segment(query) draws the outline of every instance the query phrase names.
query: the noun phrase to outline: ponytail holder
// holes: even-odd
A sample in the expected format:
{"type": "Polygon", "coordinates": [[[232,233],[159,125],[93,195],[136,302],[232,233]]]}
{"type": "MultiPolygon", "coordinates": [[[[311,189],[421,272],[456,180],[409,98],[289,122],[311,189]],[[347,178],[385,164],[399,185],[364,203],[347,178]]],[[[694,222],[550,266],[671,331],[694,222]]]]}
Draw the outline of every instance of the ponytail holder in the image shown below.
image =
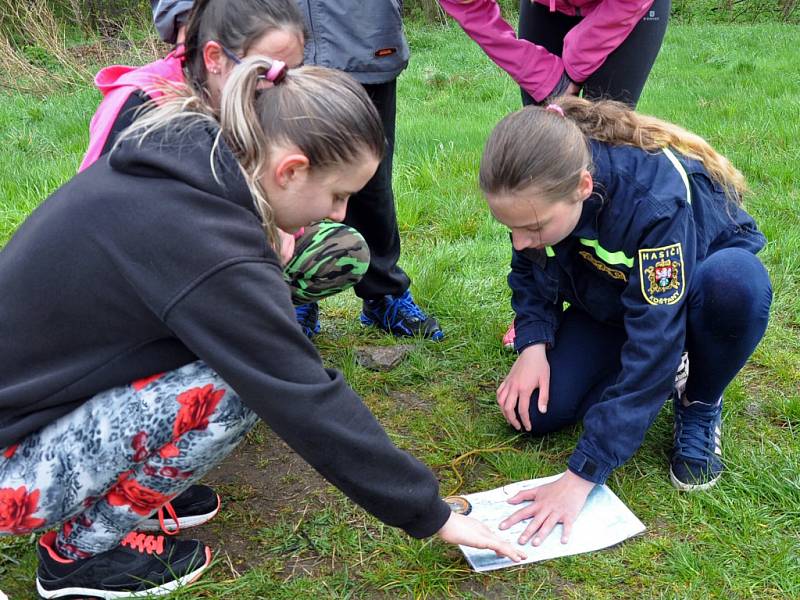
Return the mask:
{"type": "Polygon", "coordinates": [[[547,111],[559,114],[562,118],[566,116],[563,110],[559,105],[552,103],[548,105],[547,105],[545,109],[547,111]]]}
{"type": "Polygon", "coordinates": [[[278,60],[274,60],[271,66],[264,76],[265,79],[276,85],[277,85],[285,79],[288,70],[285,62],[278,60]]]}

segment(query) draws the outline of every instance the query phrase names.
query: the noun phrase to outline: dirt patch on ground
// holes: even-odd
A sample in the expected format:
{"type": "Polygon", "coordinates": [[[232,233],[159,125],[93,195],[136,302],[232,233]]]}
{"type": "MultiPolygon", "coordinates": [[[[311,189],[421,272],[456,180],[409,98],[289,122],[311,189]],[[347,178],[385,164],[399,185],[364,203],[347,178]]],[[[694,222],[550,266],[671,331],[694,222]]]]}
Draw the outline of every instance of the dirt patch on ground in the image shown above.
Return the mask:
{"type": "MultiPolygon", "coordinates": [[[[263,562],[266,558],[258,550],[258,531],[284,518],[300,520],[305,512],[320,508],[331,500],[326,481],[280,439],[262,423],[227,458],[204,477],[202,483],[214,487],[222,498],[221,513],[207,525],[188,531],[185,537],[191,536],[208,543],[219,557],[234,570],[240,573],[263,562]]],[[[307,572],[310,566],[304,560],[287,558],[286,571],[307,572]]]]}
{"type": "Polygon", "coordinates": [[[434,399],[422,397],[413,392],[395,391],[389,391],[388,396],[393,402],[393,407],[395,412],[412,411],[419,411],[429,413],[432,411],[434,404],[434,399]]]}

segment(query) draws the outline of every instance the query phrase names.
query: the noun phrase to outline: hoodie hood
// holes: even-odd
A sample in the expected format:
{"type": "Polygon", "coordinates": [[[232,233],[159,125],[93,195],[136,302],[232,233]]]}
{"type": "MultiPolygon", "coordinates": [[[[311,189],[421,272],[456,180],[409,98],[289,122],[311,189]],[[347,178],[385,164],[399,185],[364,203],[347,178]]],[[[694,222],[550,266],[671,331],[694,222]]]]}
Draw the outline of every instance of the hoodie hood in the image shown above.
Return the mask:
{"type": "Polygon", "coordinates": [[[134,176],[177,181],[196,189],[231,201],[256,213],[254,202],[239,164],[220,132],[218,124],[211,119],[190,116],[172,123],[168,126],[151,132],[143,137],[126,137],[121,139],[108,156],[108,163],[114,171],[134,176]]]}
{"type": "Polygon", "coordinates": [[[141,67],[113,65],[100,70],[95,78],[95,85],[104,97],[91,121],[89,128],[89,143],[87,151],[79,168],[80,173],[97,160],[101,153],[124,104],[133,93],[141,91],[154,100],[164,95],[159,86],[165,82],[178,84],[184,82],[183,67],[183,57],[173,52],[164,58],[141,67]]]}

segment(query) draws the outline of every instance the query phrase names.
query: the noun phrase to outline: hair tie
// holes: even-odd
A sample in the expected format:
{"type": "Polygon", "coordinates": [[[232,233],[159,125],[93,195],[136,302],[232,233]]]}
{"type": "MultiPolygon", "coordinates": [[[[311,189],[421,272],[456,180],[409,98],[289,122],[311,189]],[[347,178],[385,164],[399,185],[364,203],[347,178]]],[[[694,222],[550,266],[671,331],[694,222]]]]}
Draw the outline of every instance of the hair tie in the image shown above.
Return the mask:
{"type": "Polygon", "coordinates": [[[559,114],[561,117],[565,117],[565,114],[562,107],[556,104],[552,103],[548,105],[547,105],[545,109],[547,111],[559,114]]]}
{"type": "Polygon", "coordinates": [[[278,60],[274,60],[265,75],[265,79],[276,85],[277,85],[285,79],[288,70],[285,62],[278,60]]]}

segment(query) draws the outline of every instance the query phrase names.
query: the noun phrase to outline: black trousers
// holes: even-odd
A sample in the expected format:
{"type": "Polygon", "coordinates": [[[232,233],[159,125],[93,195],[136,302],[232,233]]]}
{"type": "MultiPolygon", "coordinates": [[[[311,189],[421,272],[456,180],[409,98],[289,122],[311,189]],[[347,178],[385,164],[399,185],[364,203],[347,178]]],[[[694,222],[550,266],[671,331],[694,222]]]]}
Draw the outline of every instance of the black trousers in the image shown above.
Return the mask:
{"type": "Polygon", "coordinates": [[[354,286],[355,293],[362,299],[376,298],[387,294],[400,295],[410,287],[410,279],[397,264],[400,254],[400,240],[392,187],[392,172],[396,110],[396,79],[386,83],[365,85],[366,90],[379,112],[384,128],[386,140],[386,153],[375,174],[362,190],[350,198],[344,223],[354,228],[363,235],[370,249],[370,266],[360,282],[354,286]]]}
{"type": "MultiPolygon", "coordinates": [[[[648,13],[634,28],[620,46],[609,55],[606,60],[583,84],[583,97],[590,99],[609,99],[621,101],[635,107],[660,49],[666,31],[672,0],[655,0],[648,13]]],[[[550,12],[548,6],[525,0],[520,0],[519,37],[544,47],[552,53],[562,57],[564,36],[581,21],[583,17],[575,17],[556,12],[550,12]]],[[[523,89],[522,96],[524,105],[535,104],[534,100],[523,89]]]]}

